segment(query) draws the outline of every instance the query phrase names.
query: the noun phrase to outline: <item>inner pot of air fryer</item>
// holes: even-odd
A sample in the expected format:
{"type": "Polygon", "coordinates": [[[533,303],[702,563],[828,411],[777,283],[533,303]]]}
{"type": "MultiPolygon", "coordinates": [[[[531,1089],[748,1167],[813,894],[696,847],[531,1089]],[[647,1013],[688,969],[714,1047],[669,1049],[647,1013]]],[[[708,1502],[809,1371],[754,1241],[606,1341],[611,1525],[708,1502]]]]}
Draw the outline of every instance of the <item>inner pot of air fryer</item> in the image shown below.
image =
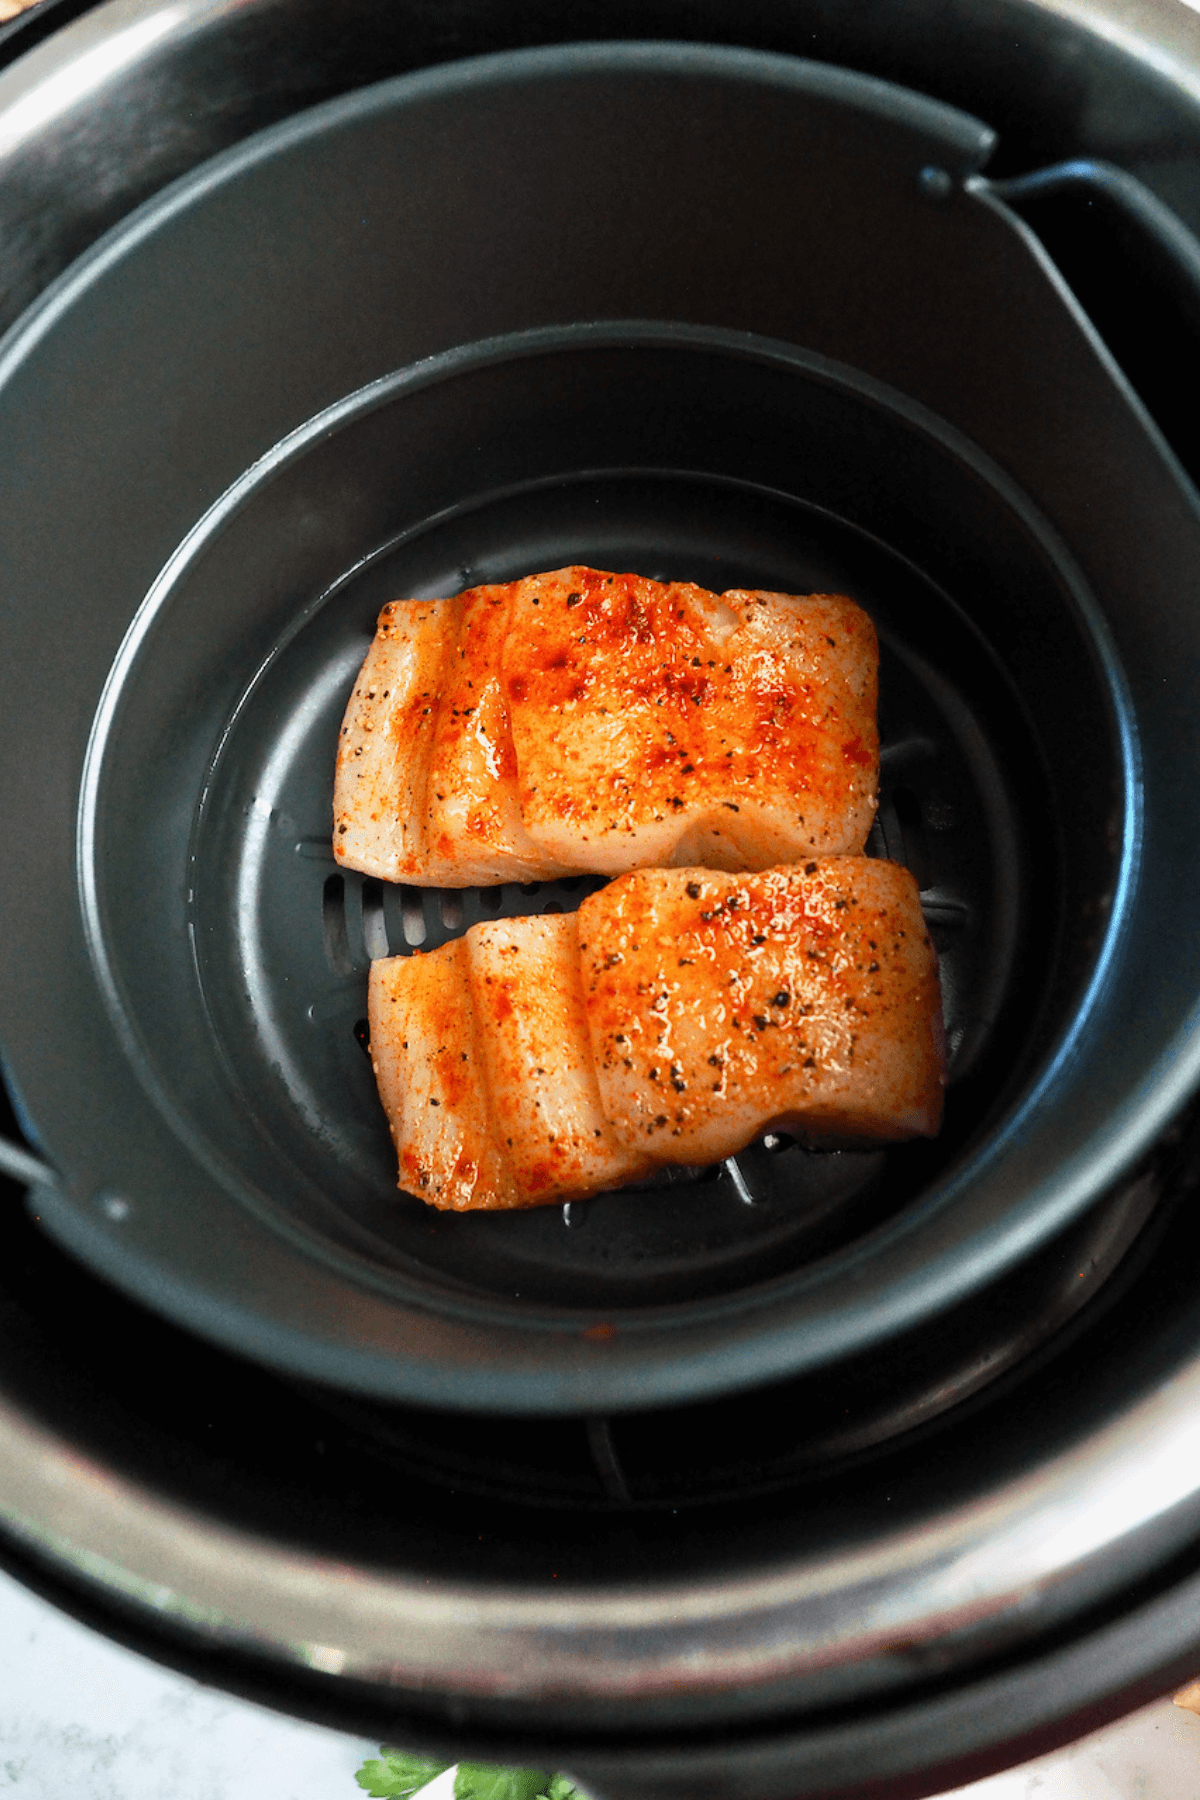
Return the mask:
{"type": "Polygon", "coordinates": [[[578,46],[480,59],[404,77],[315,109],[220,157],[143,208],[78,263],[10,333],[0,363],[0,516],[6,589],[4,1046],[9,1077],[30,1136],[60,1177],[32,1200],[44,1228],[96,1271],[170,1319],[268,1366],[363,1396],[478,1411],[600,1413],[698,1399],[835,1366],[982,1297],[1105,1203],[1195,1085],[1200,738],[1190,727],[1200,642],[1200,524],[1190,487],[1036,241],[986,184],[991,131],[960,113],[867,78],[762,53],[657,44],[578,46]],[[341,714],[382,606],[571,563],[726,587],[849,593],[880,632],[881,803],[867,850],[910,866],[940,958],[949,1065],[945,1121],[938,1139],[866,1151],[815,1151],[774,1133],[721,1169],[674,1169],[642,1187],[520,1213],[441,1214],[402,1192],[364,1041],[368,961],[436,946],[483,918],[573,908],[599,878],[449,892],[392,886],[337,868],[330,847],[332,774],[341,714]]]}

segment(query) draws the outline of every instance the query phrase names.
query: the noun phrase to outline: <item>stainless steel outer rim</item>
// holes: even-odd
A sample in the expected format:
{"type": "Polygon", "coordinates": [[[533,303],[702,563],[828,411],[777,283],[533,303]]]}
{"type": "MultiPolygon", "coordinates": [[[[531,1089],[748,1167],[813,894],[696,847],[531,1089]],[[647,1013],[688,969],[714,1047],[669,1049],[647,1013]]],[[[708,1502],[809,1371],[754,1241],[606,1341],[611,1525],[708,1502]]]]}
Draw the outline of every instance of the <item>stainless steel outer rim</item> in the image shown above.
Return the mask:
{"type": "MultiPolygon", "coordinates": [[[[22,56],[0,76],[0,177],[7,161],[110,86],[117,85],[159,49],[213,29],[243,9],[244,0],[106,0],[22,56]]],[[[1200,103],[1200,16],[1183,0],[1019,0],[1035,37],[1060,21],[1132,54],[1200,103]]],[[[277,0],[259,0],[260,11],[273,4],[282,12],[277,0]]]]}
{"type": "MultiPolygon", "coordinates": [[[[817,1666],[861,1662],[894,1645],[954,1637],[964,1664],[1006,1623],[1038,1629],[1141,1573],[1193,1535],[1199,1522],[1200,1361],[1193,1360],[1112,1423],[967,1505],[878,1535],[837,1558],[792,1558],[785,1568],[681,1590],[639,1585],[635,1592],[567,1587],[545,1594],[408,1579],[390,1570],[323,1564],[184,1508],[108,1469],[26,1416],[0,1391],[0,1515],[14,1540],[80,1585],[149,1610],[220,1642],[324,1673],[379,1685],[536,1700],[565,1691],[609,1701],[644,1694],[648,1669],[661,1690],[683,1695],[798,1679],[817,1666]]],[[[67,134],[91,101],[165,46],[215,28],[237,9],[233,0],[108,0],[0,73],[0,186],[48,135],[67,134]]],[[[1061,21],[1131,52],[1200,105],[1200,15],[1171,0],[1025,0],[1032,34],[1061,21]]]]}
{"type": "Polygon", "coordinates": [[[709,1703],[747,1689],[803,1692],[805,1680],[829,1671],[910,1662],[923,1646],[952,1642],[955,1667],[977,1663],[999,1641],[1019,1640],[1131,1583],[1187,1540],[1200,1522],[1196,1474],[1200,1433],[1199,1358],[1154,1387],[1121,1417],[1011,1480],[983,1489],[968,1502],[880,1529],[885,1510],[837,1551],[792,1555],[779,1567],[744,1571],[705,1583],[565,1584],[538,1593],[516,1583],[461,1583],[310,1556],[185,1507],[95,1461],[0,1397],[0,1493],[6,1529],[28,1552],[108,1601],[131,1603],[231,1651],[253,1653],[399,1695],[434,1692],[474,1700],[633,1707],[703,1695],[709,1703]]]}

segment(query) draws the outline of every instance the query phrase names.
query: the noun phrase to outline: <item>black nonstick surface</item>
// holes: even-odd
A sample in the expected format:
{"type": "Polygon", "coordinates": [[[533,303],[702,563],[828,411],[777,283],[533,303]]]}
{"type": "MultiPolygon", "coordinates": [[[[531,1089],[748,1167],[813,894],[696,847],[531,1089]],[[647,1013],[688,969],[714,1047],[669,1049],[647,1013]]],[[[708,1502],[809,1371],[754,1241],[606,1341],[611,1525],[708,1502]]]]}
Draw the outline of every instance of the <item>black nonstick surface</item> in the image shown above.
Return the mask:
{"type": "MultiPolygon", "coordinates": [[[[9,977],[8,1053],[27,1116],[66,1181],[40,1202],[44,1223],[88,1262],[163,1312],[270,1364],[380,1397],[513,1411],[611,1410],[716,1392],[821,1365],[914,1325],[1003,1274],[1105,1190],[1179,1096],[1136,1104],[1191,1004],[1172,971],[1173,1017],[1145,973],[1181,907],[1178,880],[1137,883],[1144,811],[1138,748],[1151,740],[1155,832],[1167,793],[1195,792],[1168,732],[1161,682],[1196,653],[1181,607],[1149,657],[1126,574],[1141,512],[1170,521],[1176,575],[1194,548],[1195,521],[1153,439],[1113,431],[1142,421],[1036,255],[996,204],[923,179],[932,157],[967,174],[988,146],[982,126],[906,95],[788,60],[667,46],[609,47],[437,70],[337,103],[231,154],[118,232],[11,338],[0,381],[16,447],[3,475],[20,681],[12,747],[58,704],[58,730],[31,761],[12,758],[20,956],[9,977]],[[510,1219],[443,1218],[394,1193],[387,1139],[358,1036],[367,955],[435,942],[488,910],[575,904],[581,889],[423,898],[335,873],[326,847],[335,727],[379,604],[578,560],[725,585],[845,589],[869,606],[883,634],[884,801],[872,847],[915,868],[943,959],[954,1080],[941,1139],[867,1157],[760,1146],[731,1174],[691,1173],[650,1190],[510,1219]],[[981,439],[1012,452],[1021,407],[1043,408],[1019,481],[926,401],[969,398],[981,439]],[[1084,482],[1100,510],[1092,538],[1062,540],[1084,482]],[[988,316],[1001,264],[1023,320],[988,316]]],[[[1137,607],[1160,612],[1172,573],[1162,555],[1137,607]]]]}

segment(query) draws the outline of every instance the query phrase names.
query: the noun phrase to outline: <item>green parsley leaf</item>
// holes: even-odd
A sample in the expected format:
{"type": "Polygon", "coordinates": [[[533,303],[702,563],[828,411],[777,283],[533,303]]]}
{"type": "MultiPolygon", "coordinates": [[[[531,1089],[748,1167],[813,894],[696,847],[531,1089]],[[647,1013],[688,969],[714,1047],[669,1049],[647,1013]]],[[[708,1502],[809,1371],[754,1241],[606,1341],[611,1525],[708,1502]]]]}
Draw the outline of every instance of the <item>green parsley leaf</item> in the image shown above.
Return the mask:
{"type": "Polygon", "coordinates": [[[512,1768],[496,1765],[459,1763],[455,1781],[455,1800],[542,1800],[551,1777],[547,1770],[512,1768]]]}
{"type": "Polygon", "coordinates": [[[380,1760],[368,1760],[356,1774],[356,1781],[375,1800],[407,1800],[451,1765],[412,1754],[391,1746],[382,1746],[380,1760]]]}
{"type": "Polygon", "coordinates": [[[563,1773],[555,1773],[546,1791],[545,1800],[579,1800],[578,1791],[563,1773]]]}

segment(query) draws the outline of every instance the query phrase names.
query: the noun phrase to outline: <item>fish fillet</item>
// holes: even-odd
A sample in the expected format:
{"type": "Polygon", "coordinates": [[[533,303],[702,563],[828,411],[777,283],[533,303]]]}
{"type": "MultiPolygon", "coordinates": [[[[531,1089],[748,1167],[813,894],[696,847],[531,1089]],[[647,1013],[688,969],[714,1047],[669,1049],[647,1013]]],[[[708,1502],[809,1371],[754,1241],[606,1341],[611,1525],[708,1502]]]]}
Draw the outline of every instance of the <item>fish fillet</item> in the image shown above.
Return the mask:
{"type": "Polygon", "coordinates": [[[719,596],[687,583],[667,584],[573,567],[432,602],[394,602],[381,612],[377,634],[345,711],[335,781],[334,855],[344,865],[387,880],[454,887],[551,878],[571,872],[619,873],[635,867],[697,865],[734,870],[762,868],[822,853],[861,851],[873,817],[878,773],[877,649],[871,620],[848,598],[733,591],[719,596]]]}
{"type": "Polygon", "coordinates": [[[481,923],[435,953],[376,961],[370,975],[371,1052],[398,1155],[400,1187],[446,1209],[512,1208],[575,1198],[630,1182],[668,1163],[707,1163],[734,1154],[772,1125],[819,1138],[889,1141],[937,1133],[945,1064],[937,967],[912,877],[898,865],[837,855],[747,876],[696,869],[629,873],[586,900],[578,913],[481,923]]]}

